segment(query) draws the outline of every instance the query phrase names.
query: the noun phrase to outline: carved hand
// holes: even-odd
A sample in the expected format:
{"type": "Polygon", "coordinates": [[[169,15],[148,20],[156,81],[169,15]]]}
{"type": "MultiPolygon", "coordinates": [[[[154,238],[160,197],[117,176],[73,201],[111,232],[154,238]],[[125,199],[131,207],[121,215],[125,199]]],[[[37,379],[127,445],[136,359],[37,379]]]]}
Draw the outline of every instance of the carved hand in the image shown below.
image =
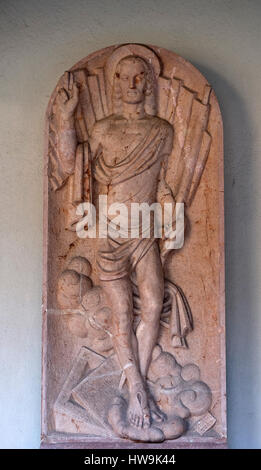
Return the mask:
{"type": "Polygon", "coordinates": [[[65,120],[69,120],[73,115],[77,106],[79,99],[79,89],[77,85],[73,79],[73,74],[70,72],[65,72],[62,79],[63,86],[59,90],[57,98],[57,102],[61,115],[65,120]]]}

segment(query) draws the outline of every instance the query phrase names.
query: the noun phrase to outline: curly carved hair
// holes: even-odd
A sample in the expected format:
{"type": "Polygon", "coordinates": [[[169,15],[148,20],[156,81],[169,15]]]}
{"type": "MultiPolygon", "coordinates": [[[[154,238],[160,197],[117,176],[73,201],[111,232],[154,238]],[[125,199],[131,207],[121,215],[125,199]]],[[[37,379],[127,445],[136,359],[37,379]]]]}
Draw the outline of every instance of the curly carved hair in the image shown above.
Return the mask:
{"type": "Polygon", "coordinates": [[[113,107],[113,112],[116,114],[121,114],[122,110],[121,88],[119,83],[120,71],[120,67],[123,62],[136,60],[140,62],[144,66],[145,72],[146,81],[145,94],[145,102],[144,106],[145,108],[145,112],[150,115],[156,115],[157,111],[156,100],[156,82],[154,72],[151,66],[142,58],[138,56],[134,56],[130,55],[121,59],[118,63],[116,69],[114,77],[113,86],[113,93],[112,97],[113,107]]]}

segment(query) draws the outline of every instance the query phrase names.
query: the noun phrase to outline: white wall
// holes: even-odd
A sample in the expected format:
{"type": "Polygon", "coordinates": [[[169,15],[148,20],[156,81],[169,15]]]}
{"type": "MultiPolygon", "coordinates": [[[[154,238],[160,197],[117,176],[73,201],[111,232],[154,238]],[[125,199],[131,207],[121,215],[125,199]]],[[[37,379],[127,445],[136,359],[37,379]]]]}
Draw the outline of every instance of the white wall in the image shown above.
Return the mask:
{"type": "Polygon", "coordinates": [[[261,4],[260,0],[130,0],[0,0],[0,129],[1,181],[0,198],[1,212],[0,237],[1,249],[0,296],[1,314],[0,342],[1,346],[0,395],[0,448],[38,448],[40,439],[41,302],[42,236],[42,168],[44,113],[50,95],[60,75],[78,60],[90,53],[111,44],[135,42],[156,44],[176,52],[197,66],[215,88],[223,114],[225,135],[226,262],[227,326],[228,429],[230,447],[261,447],[261,333],[261,235],[261,191],[259,183],[261,167],[261,108],[260,91],[261,63],[260,50],[261,30],[260,26],[261,4]]]}

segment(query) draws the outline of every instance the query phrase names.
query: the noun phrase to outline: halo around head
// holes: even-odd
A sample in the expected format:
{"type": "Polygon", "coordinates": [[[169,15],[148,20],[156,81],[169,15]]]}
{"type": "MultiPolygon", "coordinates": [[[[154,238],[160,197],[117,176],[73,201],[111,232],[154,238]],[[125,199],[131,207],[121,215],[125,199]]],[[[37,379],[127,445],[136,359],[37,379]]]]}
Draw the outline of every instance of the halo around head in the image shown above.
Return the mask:
{"type": "Polygon", "coordinates": [[[156,54],[150,49],[148,47],[137,44],[128,44],[116,48],[108,58],[106,62],[105,69],[105,74],[111,88],[112,88],[117,65],[119,61],[126,57],[131,56],[136,56],[140,57],[146,61],[153,69],[156,80],[160,74],[160,62],[156,54]]]}

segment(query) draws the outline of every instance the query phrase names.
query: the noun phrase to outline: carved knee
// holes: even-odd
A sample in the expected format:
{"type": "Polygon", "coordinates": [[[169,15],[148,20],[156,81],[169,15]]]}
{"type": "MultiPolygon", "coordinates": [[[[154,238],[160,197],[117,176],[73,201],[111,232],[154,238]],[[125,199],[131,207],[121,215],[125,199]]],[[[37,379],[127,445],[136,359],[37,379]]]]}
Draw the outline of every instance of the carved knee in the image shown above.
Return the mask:
{"type": "Polygon", "coordinates": [[[163,304],[163,299],[158,298],[154,297],[152,297],[145,302],[144,303],[144,308],[142,308],[142,317],[143,321],[149,324],[153,325],[158,323],[159,321],[162,310],[163,304]]]}

